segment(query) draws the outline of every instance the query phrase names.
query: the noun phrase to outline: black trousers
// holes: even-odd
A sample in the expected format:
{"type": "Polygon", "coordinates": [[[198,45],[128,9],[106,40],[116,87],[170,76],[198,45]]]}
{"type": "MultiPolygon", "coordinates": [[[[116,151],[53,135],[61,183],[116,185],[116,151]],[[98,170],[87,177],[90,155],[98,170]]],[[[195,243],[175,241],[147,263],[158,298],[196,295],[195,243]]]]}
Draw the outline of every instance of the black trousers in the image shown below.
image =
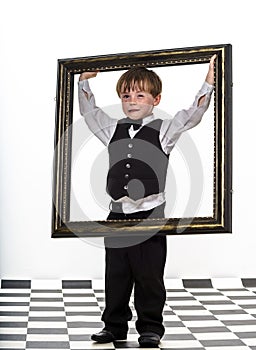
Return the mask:
{"type": "MultiPolygon", "coordinates": [[[[105,329],[111,331],[114,335],[122,337],[128,332],[128,321],[132,319],[132,313],[129,304],[131,294],[134,286],[134,304],[137,314],[136,328],[139,334],[143,332],[153,332],[162,337],[164,333],[163,318],[162,314],[166,298],[166,294],[163,277],[166,258],[166,236],[154,236],[138,244],[119,248],[113,248],[106,244],[105,296],[105,301],[106,305],[102,317],[105,324],[105,329]]],[[[139,218],[143,219],[148,217],[153,211],[147,211],[130,214],[116,213],[111,211],[107,219],[120,219],[139,218]]],[[[154,211],[154,217],[164,217],[164,204],[154,211]]]]}

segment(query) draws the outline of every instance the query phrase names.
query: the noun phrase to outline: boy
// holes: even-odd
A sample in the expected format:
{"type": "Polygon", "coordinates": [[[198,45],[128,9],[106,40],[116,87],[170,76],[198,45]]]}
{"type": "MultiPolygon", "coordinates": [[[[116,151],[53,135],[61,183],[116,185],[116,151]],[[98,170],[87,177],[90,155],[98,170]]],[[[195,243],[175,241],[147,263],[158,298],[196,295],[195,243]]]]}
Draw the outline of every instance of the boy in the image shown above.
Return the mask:
{"type": "MultiPolygon", "coordinates": [[[[191,128],[198,124],[209,105],[214,83],[214,63],[216,55],[211,58],[206,79],[193,104],[189,109],[178,112],[172,120],[162,120],[154,117],[153,110],[161,101],[162,82],[156,73],[143,67],[132,68],[125,72],[117,82],[117,93],[121,100],[123,112],[127,117],[120,120],[113,119],[95,105],[95,100],[88,83],[88,79],[96,77],[97,72],[85,72],[80,75],[79,82],[79,102],[80,112],[92,132],[107,146],[109,151],[110,165],[107,180],[107,191],[111,198],[111,211],[108,216],[108,220],[116,219],[123,220],[131,219],[164,218],[165,199],[164,194],[165,181],[168,163],[168,158],[171,151],[182,132],[191,128]]],[[[156,235],[141,243],[123,247],[117,247],[112,240],[110,246],[106,245],[105,298],[106,305],[102,316],[105,326],[101,332],[92,335],[91,339],[99,343],[104,343],[126,339],[128,330],[128,322],[133,317],[128,302],[134,285],[134,303],[137,314],[136,328],[140,336],[138,340],[141,347],[157,347],[164,332],[162,313],[166,298],[165,288],[163,279],[166,256],[166,237],[156,235]]]]}

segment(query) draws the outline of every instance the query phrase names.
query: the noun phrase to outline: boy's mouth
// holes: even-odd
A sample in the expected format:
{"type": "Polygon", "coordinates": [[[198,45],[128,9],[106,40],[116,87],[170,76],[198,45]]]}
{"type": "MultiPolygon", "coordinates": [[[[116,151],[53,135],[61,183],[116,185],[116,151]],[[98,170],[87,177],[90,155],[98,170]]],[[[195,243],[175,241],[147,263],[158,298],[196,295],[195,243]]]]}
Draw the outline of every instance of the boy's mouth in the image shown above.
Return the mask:
{"type": "Polygon", "coordinates": [[[139,112],[141,110],[139,109],[129,109],[128,111],[129,113],[134,112],[139,112]]]}

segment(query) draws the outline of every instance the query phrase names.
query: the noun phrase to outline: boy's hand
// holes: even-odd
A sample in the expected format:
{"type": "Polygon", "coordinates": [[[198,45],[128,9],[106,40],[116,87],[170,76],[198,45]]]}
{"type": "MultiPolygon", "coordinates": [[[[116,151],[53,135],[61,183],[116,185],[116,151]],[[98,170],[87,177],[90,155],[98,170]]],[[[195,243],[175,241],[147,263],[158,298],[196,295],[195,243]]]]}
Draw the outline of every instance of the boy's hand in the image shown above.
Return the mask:
{"type": "Polygon", "coordinates": [[[79,76],[79,81],[85,80],[96,77],[98,72],[99,71],[94,71],[90,72],[85,72],[81,73],[80,78],[79,76]]]}
{"type": "Polygon", "coordinates": [[[210,85],[214,85],[214,66],[215,60],[217,56],[215,53],[211,58],[210,61],[209,65],[209,69],[206,77],[206,82],[210,84],[210,85]]]}

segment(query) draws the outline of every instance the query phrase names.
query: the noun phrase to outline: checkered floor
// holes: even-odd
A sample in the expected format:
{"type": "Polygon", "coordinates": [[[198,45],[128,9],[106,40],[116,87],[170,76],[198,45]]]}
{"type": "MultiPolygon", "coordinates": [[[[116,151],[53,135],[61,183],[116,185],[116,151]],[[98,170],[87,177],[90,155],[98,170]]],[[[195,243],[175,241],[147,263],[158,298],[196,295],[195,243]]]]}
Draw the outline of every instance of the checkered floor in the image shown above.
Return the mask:
{"type": "MultiPolygon", "coordinates": [[[[24,281],[2,280],[0,292],[0,349],[107,349],[138,348],[138,335],[135,329],[136,314],[131,300],[131,307],[134,313],[133,319],[130,323],[130,329],[127,341],[111,343],[101,345],[90,341],[90,334],[99,331],[103,326],[101,319],[101,314],[104,307],[104,286],[103,281],[44,281],[40,280],[24,281]]],[[[163,349],[182,350],[189,349],[193,350],[214,349],[237,350],[256,349],[256,279],[213,279],[209,280],[166,280],[167,299],[164,311],[164,324],[167,329],[159,347],[163,349]]]]}

